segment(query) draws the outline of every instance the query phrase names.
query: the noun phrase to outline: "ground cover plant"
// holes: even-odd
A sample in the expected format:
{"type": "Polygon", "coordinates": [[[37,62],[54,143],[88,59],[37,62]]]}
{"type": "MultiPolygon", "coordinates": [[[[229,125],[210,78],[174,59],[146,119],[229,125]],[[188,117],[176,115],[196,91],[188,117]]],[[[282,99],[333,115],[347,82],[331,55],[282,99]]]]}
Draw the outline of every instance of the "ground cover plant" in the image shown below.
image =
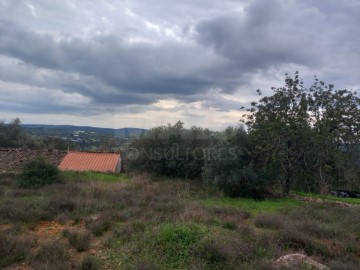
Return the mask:
{"type": "Polygon", "coordinates": [[[226,198],[222,192],[197,182],[174,179],[153,179],[148,175],[133,175],[127,180],[110,181],[97,176],[93,179],[87,174],[62,174],[63,182],[34,189],[16,186],[17,175],[7,174],[0,175],[0,268],[15,269],[19,265],[28,269],[274,269],[274,260],[283,255],[296,252],[308,255],[333,269],[357,269],[360,264],[360,212],[358,207],[345,207],[332,202],[300,202],[290,198],[260,201],[249,199],[226,198]]]}

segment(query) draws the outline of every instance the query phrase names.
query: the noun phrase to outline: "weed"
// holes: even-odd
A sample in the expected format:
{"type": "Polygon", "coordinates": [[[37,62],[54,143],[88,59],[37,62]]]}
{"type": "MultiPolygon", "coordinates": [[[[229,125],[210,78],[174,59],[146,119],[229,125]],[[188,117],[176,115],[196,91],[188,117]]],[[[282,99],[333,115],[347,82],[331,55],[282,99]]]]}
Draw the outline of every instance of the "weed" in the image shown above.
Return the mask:
{"type": "Polygon", "coordinates": [[[63,197],[58,197],[48,202],[48,210],[52,212],[53,213],[59,213],[70,212],[74,211],[77,207],[77,206],[76,202],[69,198],[63,197]]]}
{"type": "Polygon", "coordinates": [[[135,222],[130,222],[123,224],[118,228],[117,227],[114,231],[114,236],[115,238],[126,242],[127,241],[129,241],[134,234],[145,231],[145,224],[139,221],[133,221],[135,222]]]}
{"type": "Polygon", "coordinates": [[[106,213],[102,214],[94,220],[90,219],[86,221],[85,226],[90,232],[96,236],[100,236],[105,232],[110,229],[110,228],[112,224],[112,218],[110,214],[109,213],[106,213]]]}
{"type": "Polygon", "coordinates": [[[229,221],[228,221],[223,224],[223,228],[231,230],[235,230],[237,227],[236,223],[229,221]]]}
{"type": "Polygon", "coordinates": [[[49,270],[47,269],[62,270],[69,269],[69,256],[67,252],[66,253],[66,248],[63,242],[52,240],[54,241],[49,241],[42,244],[39,248],[34,258],[35,269],[40,269],[49,270]]]}
{"type": "Polygon", "coordinates": [[[255,214],[261,212],[277,212],[283,209],[296,207],[301,205],[304,203],[291,199],[273,199],[260,201],[248,198],[228,198],[224,198],[207,199],[202,201],[205,206],[227,206],[244,209],[252,214],[255,214]]]}
{"type": "MultiPolygon", "coordinates": [[[[90,232],[97,236],[106,235],[96,240],[100,255],[104,257],[104,265],[110,269],[204,269],[272,269],[271,262],[282,255],[292,252],[304,252],[312,256],[319,256],[334,269],[355,269],[359,264],[360,215],[357,208],[340,207],[332,203],[300,203],[287,199],[260,201],[248,199],[233,199],[225,198],[218,192],[211,192],[200,184],[177,180],[152,182],[146,175],[139,177],[134,181],[108,181],[88,178],[67,180],[62,184],[47,185],[39,189],[21,189],[16,187],[14,176],[8,176],[4,179],[0,176],[0,232],[2,236],[0,246],[8,241],[23,243],[25,247],[25,257],[18,256],[18,261],[37,269],[92,269],[93,263],[87,261],[85,253],[77,255],[77,250],[89,250],[90,232]],[[47,242],[52,232],[44,233],[38,231],[38,224],[40,220],[64,222],[73,221],[73,228],[63,231],[64,238],[54,242],[47,242]],[[41,234],[41,241],[29,243],[25,236],[30,228],[35,230],[31,234],[41,234]],[[76,258],[84,257],[84,261],[75,262],[76,258]],[[84,221],[86,229],[84,233],[82,228],[84,221]]],[[[9,257],[2,252],[0,260],[9,257]]],[[[12,255],[19,254],[14,247],[12,255]]]]}
{"type": "Polygon", "coordinates": [[[291,249],[301,250],[305,249],[308,244],[310,243],[311,239],[307,236],[300,232],[294,228],[287,227],[279,232],[279,243],[283,245],[286,249],[290,248],[291,249]]]}
{"type": "Polygon", "coordinates": [[[156,266],[156,265],[151,262],[147,261],[139,261],[141,262],[137,262],[134,267],[134,270],[159,270],[160,268],[156,266]]]}
{"type": "Polygon", "coordinates": [[[26,256],[31,246],[31,244],[29,241],[23,240],[13,236],[0,234],[0,268],[8,266],[14,263],[19,262],[25,260],[26,256]]]}
{"type": "Polygon", "coordinates": [[[79,252],[82,252],[89,249],[91,238],[90,234],[87,232],[69,232],[67,236],[69,241],[69,244],[73,247],[79,252]]]}
{"type": "Polygon", "coordinates": [[[306,234],[310,235],[317,238],[333,238],[339,233],[334,226],[331,227],[328,225],[315,220],[303,219],[303,220],[296,223],[296,228],[305,233],[306,234]]]}
{"type": "Polygon", "coordinates": [[[357,270],[359,269],[359,265],[353,262],[347,262],[345,263],[337,261],[331,261],[329,264],[329,268],[332,270],[357,270]]]}
{"type": "Polygon", "coordinates": [[[286,218],[282,215],[276,214],[258,214],[255,218],[255,223],[256,227],[262,228],[279,229],[284,227],[284,218],[286,218]]]}
{"type": "Polygon", "coordinates": [[[67,180],[74,181],[82,180],[89,181],[96,181],[115,182],[124,182],[128,180],[128,176],[125,174],[113,174],[97,172],[79,172],[65,171],[67,172],[62,172],[63,177],[67,180]]]}
{"type": "Polygon", "coordinates": [[[207,266],[211,268],[218,268],[219,267],[223,269],[224,265],[232,266],[231,269],[240,262],[248,261],[252,259],[255,255],[256,250],[252,245],[245,242],[238,236],[234,234],[229,234],[223,233],[221,234],[213,234],[201,240],[193,246],[193,251],[200,259],[204,261],[207,266]]]}
{"type": "Polygon", "coordinates": [[[160,231],[157,237],[157,242],[158,246],[162,249],[165,257],[166,262],[173,268],[182,267],[186,265],[190,262],[191,245],[199,240],[206,234],[206,230],[204,228],[194,225],[168,224],[164,224],[160,229],[160,231]]]}
{"type": "Polygon", "coordinates": [[[84,257],[80,265],[79,269],[82,270],[95,270],[100,269],[100,261],[96,258],[92,256],[88,256],[84,257]]]}

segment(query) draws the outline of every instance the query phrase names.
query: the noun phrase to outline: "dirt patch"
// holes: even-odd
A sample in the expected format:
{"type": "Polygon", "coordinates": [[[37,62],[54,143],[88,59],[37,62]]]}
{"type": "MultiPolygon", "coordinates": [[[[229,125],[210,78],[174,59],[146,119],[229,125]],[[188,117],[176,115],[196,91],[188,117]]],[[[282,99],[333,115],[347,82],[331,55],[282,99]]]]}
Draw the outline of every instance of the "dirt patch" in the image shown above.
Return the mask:
{"type": "Polygon", "coordinates": [[[360,205],[358,204],[353,204],[339,201],[327,200],[328,199],[313,198],[296,195],[292,195],[291,198],[300,201],[305,202],[318,203],[322,203],[326,202],[328,203],[332,203],[339,206],[350,208],[360,208],[360,205]]]}
{"type": "Polygon", "coordinates": [[[296,268],[307,269],[328,270],[329,268],[328,267],[324,265],[305,255],[296,253],[294,254],[290,254],[283,256],[279,258],[275,261],[275,265],[276,269],[280,269],[284,267],[290,268],[292,269],[296,268]]]}
{"type": "Polygon", "coordinates": [[[25,264],[20,264],[22,265],[17,265],[6,268],[4,269],[7,270],[33,270],[33,268],[32,267],[25,264]]]}
{"type": "Polygon", "coordinates": [[[43,221],[39,222],[35,229],[37,235],[41,238],[51,237],[52,236],[57,235],[63,231],[65,229],[69,227],[67,224],[60,224],[54,221],[43,221]]]}
{"type": "Polygon", "coordinates": [[[13,227],[11,224],[0,224],[0,232],[5,232],[9,230],[13,227]]]}

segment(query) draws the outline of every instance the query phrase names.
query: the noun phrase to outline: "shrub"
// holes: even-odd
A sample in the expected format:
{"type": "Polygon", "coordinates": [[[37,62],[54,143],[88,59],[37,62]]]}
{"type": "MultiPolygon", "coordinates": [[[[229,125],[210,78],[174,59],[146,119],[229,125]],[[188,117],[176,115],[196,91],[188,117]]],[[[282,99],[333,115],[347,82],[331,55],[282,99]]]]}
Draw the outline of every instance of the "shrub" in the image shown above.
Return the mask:
{"type": "Polygon", "coordinates": [[[19,200],[7,200],[0,204],[0,218],[3,219],[13,221],[15,222],[20,221],[31,223],[35,223],[41,220],[50,218],[50,214],[42,208],[45,202],[34,203],[29,201],[19,200]]]}
{"type": "Polygon", "coordinates": [[[47,208],[47,209],[53,213],[59,213],[70,212],[74,211],[77,207],[77,204],[73,200],[69,198],[64,198],[58,197],[49,201],[47,208]]]}
{"type": "Polygon", "coordinates": [[[262,228],[279,229],[283,227],[284,225],[284,221],[283,223],[284,216],[282,216],[278,214],[258,214],[255,219],[255,223],[256,227],[262,228]]]}
{"type": "Polygon", "coordinates": [[[82,252],[89,249],[91,237],[89,233],[87,232],[68,232],[68,236],[69,244],[73,247],[79,252],[82,252]]]}
{"type": "Polygon", "coordinates": [[[156,270],[161,269],[155,265],[151,262],[147,261],[139,261],[141,262],[137,262],[134,268],[134,270],[156,270]]]}
{"type": "Polygon", "coordinates": [[[146,228],[144,223],[143,223],[139,221],[136,221],[132,222],[128,222],[122,225],[121,226],[121,227],[115,229],[113,234],[115,238],[121,240],[125,242],[130,240],[133,235],[137,233],[144,232],[146,228]]]}
{"type": "Polygon", "coordinates": [[[213,267],[216,269],[223,269],[225,265],[229,268],[232,266],[238,265],[239,262],[243,262],[250,261],[255,255],[256,251],[253,246],[245,242],[235,235],[231,234],[216,235],[215,234],[201,240],[193,246],[194,253],[202,260],[204,260],[206,264],[209,268],[213,267]]]}
{"type": "Polygon", "coordinates": [[[306,220],[301,221],[296,224],[296,227],[301,231],[311,236],[318,238],[334,238],[338,232],[339,230],[336,229],[334,223],[332,226],[322,223],[318,221],[310,220],[304,219],[306,220]]]}
{"type": "Polygon", "coordinates": [[[25,188],[36,188],[41,187],[45,185],[61,182],[60,178],[59,169],[55,166],[46,162],[43,158],[36,158],[26,163],[23,168],[20,177],[18,181],[18,186],[25,188]]]}
{"type": "Polygon", "coordinates": [[[310,236],[305,235],[301,232],[300,232],[295,228],[290,228],[290,227],[282,230],[279,234],[279,243],[283,245],[286,248],[290,248],[299,250],[303,250],[310,244],[311,240],[310,236]]]}
{"type": "Polygon", "coordinates": [[[237,226],[236,223],[229,221],[228,221],[223,224],[223,228],[231,230],[236,230],[237,226]]]}
{"type": "Polygon", "coordinates": [[[161,227],[158,237],[157,235],[157,243],[162,249],[164,253],[166,262],[173,268],[182,268],[190,262],[191,248],[192,244],[193,244],[202,238],[206,233],[204,229],[198,226],[193,225],[171,224],[166,224],[161,227]]]}
{"type": "Polygon", "coordinates": [[[94,220],[92,220],[86,221],[85,226],[90,232],[96,236],[100,236],[105,232],[110,229],[110,228],[112,224],[112,218],[110,214],[106,213],[104,214],[103,214],[94,220]]]}
{"type": "Polygon", "coordinates": [[[63,242],[53,240],[44,243],[41,245],[34,258],[35,264],[36,265],[35,269],[46,269],[61,270],[70,269],[69,260],[69,256],[67,252],[66,253],[66,248],[63,242]]]}
{"type": "Polygon", "coordinates": [[[86,256],[82,261],[80,266],[80,270],[95,270],[100,269],[100,264],[98,259],[92,256],[86,256]]]}
{"type": "Polygon", "coordinates": [[[18,239],[12,236],[7,236],[0,234],[0,268],[2,268],[10,265],[17,262],[24,260],[26,256],[27,252],[30,248],[30,244],[27,242],[23,240],[18,239]]]}

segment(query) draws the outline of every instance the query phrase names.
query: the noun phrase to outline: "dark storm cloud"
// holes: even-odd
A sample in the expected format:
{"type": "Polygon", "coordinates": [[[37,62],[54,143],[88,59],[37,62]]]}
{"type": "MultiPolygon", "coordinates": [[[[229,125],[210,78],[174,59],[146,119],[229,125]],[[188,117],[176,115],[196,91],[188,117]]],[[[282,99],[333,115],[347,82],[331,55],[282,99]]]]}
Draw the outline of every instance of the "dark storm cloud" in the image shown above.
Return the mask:
{"type": "Polygon", "coordinates": [[[164,0],[141,3],[134,1],[128,4],[106,1],[100,3],[84,1],[11,1],[1,0],[0,5],[0,57],[0,80],[47,89],[50,95],[55,90],[64,92],[60,97],[72,99],[71,93],[85,98],[86,104],[57,105],[55,98],[51,106],[42,105],[43,99],[35,101],[19,103],[14,99],[14,111],[31,111],[31,107],[44,112],[65,110],[86,113],[86,107],[101,110],[111,110],[117,105],[133,104],[143,106],[151,104],[160,99],[175,99],[185,102],[202,101],[203,106],[225,111],[234,110],[244,104],[223,95],[237,93],[247,98],[256,89],[260,79],[253,79],[260,74],[266,74],[261,80],[271,80],[275,73],[286,73],[297,67],[313,75],[317,74],[328,82],[343,85],[359,86],[360,62],[360,4],[357,0],[335,1],[256,0],[252,1],[211,1],[207,0],[185,1],[170,4],[164,0]]]}
{"type": "Polygon", "coordinates": [[[235,62],[237,66],[242,67],[247,71],[251,71],[255,69],[265,69],[271,66],[276,66],[280,64],[294,63],[309,66],[313,66],[321,61],[321,51],[317,51],[316,46],[316,36],[307,27],[306,18],[297,25],[291,17],[294,12],[302,12],[282,4],[281,1],[254,1],[253,5],[249,6],[245,12],[235,12],[218,17],[201,23],[197,26],[198,36],[198,41],[205,46],[211,47],[215,52],[220,54],[235,62]]]}
{"type": "MultiPolygon", "coordinates": [[[[119,38],[112,36],[98,37],[89,41],[85,41],[75,38],[68,41],[55,42],[51,36],[33,33],[14,24],[1,20],[0,25],[0,52],[5,55],[11,56],[38,67],[69,72],[75,72],[96,78],[108,85],[116,88],[119,95],[119,100],[124,100],[124,93],[185,94],[192,94],[206,90],[210,86],[216,83],[213,79],[204,77],[200,78],[195,74],[186,73],[186,70],[192,66],[192,61],[198,57],[191,55],[193,49],[175,44],[170,44],[155,46],[147,45],[138,45],[130,46],[126,44],[119,38]],[[163,66],[167,66],[167,70],[161,70],[163,66]]],[[[100,96],[93,92],[87,87],[78,86],[74,90],[96,98],[100,96]]],[[[136,102],[136,94],[131,98],[124,102],[136,102]]],[[[103,101],[114,99],[116,93],[110,98],[99,98],[103,101]]],[[[142,103],[143,98],[138,99],[142,103]]]]}
{"type": "MultiPolygon", "coordinates": [[[[289,64],[294,64],[313,69],[315,74],[327,66],[333,68],[342,65],[354,57],[359,61],[360,23],[360,2],[351,0],[342,2],[336,1],[290,1],[276,0],[272,1],[264,0],[254,0],[247,6],[243,12],[234,12],[222,15],[199,23],[196,28],[198,33],[197,40],[206,47],[213,49],[215,53],[219,54],[233,61],[238,68],[250,72],[257,70],[265,70],[269,68],[289,64]]],[[[348,62],[348,70],[359,70],[359,65],[353,66],[348,62]]]]}

